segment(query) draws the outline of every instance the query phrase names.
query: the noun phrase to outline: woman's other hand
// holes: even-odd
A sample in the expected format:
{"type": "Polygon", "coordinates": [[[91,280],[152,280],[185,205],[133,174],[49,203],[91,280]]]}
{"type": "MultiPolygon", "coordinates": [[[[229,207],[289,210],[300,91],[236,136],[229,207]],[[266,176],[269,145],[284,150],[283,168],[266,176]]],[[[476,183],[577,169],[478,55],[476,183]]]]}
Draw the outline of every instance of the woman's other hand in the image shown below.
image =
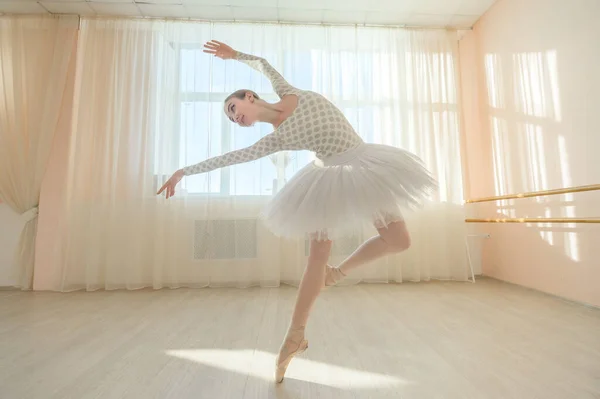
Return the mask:
{"type": "Polygon", "coordinates": [[[213,54],[215,56],[224,60],[231,59],[235,58],[237,52],[229,46],[223,43],[213,40],[212,40],[204,45],[204,52],[209,54],[213,54]]]}
{"type": "Polygon", "coordinates": [[[183,170],[179,170],[174,173],[160,189],[157,194],[158,195],[164,192],[167,199],[175,195],[175,189],[177,185],[181,180],[183,178],[184,174],[183,170]]]}

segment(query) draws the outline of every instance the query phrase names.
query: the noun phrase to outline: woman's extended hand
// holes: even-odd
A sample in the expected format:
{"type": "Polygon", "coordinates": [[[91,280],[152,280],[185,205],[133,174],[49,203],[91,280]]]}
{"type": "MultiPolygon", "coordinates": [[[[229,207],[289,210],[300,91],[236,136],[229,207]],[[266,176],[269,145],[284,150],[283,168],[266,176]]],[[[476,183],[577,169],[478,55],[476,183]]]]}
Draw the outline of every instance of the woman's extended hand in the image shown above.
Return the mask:
{"type": "Polygon", "coordinates": [[[174,173],[160,189],[157,194],[158,195],[159,195],[164,191],[166,190],[166,195],[165,193],[167,199],[175,195],[175,188],[179,181],[183,178],[184,174],[183,170],[179,170],[174,173]]]}
{"type": "Polygon", "coordinates": [[[223,43],[213,40],[211,41],[206,43],[203,47],[206,49],[202,50],[206,53],[211,54],[224,60],[231,59],[235,58],[237,52],[229,46],[223,43]]]}

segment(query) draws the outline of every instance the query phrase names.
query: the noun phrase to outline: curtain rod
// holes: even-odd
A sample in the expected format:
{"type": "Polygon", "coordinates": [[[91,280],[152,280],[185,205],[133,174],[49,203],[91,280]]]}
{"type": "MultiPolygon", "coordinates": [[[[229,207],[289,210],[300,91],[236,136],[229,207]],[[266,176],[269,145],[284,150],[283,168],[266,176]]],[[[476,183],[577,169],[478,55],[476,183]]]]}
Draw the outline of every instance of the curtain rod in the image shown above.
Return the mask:
{"type": "MultiPolygon", "coordinates": [[[[97,16],[83,16],[76,14],[54,13],[50,13],[51,16],[76,16],[80,18],[101,19],[116,19],[133,20],[140,19],[170,21],[198,22],[211,23],[235,23],[246,24],[269,25],[296,26],[313,26],[336,27],[365,27],[397,29],[422,30],[471,31],[472,27],[461,28],[446,26],[418,26],[406,24],[379,24],[357,23],[338,23],[316,22],[277,21],[239,20],[241,19],[223,20],[214,20],[194,18],[159,17],[141,16],[95,15],[97,16]]],[[[21,16],[37,16],[46,14],[26,14],[0,13],[0,15],[21,16]]]]}

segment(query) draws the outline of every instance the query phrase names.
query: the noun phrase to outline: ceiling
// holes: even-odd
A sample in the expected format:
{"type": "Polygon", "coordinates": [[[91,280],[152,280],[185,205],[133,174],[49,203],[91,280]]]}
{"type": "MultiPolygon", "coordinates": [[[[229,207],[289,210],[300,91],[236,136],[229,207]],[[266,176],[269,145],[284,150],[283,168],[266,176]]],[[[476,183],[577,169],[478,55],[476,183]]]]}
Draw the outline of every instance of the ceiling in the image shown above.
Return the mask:
{"type": "Polygon", "coordinates": [[[186,18],[208,20],[247,21],[271,21],[305,23],[394,25],[404,25],[414,27],[430,27],[469,28],[486,12],[496,0],[46,0],[0,0],[0,13],[12,13],[35,14],[43,13],[60,14],[76,14],[85,16],[102,15],[111,15],[145,17],[186,18]]]}

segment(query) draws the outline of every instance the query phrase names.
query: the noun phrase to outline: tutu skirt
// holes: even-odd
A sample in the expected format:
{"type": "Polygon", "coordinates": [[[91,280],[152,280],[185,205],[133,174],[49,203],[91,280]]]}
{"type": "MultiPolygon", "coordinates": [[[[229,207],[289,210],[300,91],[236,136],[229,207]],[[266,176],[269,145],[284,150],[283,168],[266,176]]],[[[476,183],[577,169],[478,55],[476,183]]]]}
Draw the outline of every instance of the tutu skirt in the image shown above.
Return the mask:
{"type": "Polygon", "coordinates": [[[352,149],[325,159],[312,162],[297,172],[292,178],[271,200],[261,214],[266,225],[275,235],[290,238],[300,238],[333,239],[351,234],[367,226],[384,227],[395,221],[403,220],[402,210],[420,207],[437,190],[437,182],[418,157],[408,151],[387,145],[363,143],[352,149]]]}

